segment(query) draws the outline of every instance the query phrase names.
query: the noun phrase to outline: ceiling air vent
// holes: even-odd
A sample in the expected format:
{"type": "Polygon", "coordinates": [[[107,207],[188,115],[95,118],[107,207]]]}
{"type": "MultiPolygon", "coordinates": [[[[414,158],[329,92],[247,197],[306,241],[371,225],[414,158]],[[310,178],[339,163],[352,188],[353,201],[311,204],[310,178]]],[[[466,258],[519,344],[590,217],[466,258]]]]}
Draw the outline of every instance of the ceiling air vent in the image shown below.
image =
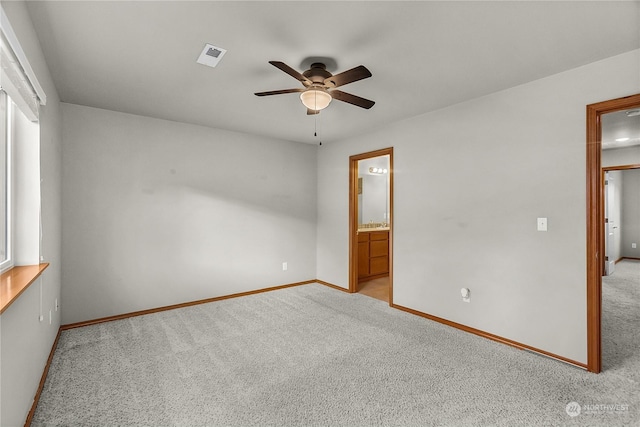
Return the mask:
{"type": "Polygon", "coordinates": [[[216,67],[224,55],[227,51],[227,50],[210,44],[206,44],[199,57],[197,61],[198,63],[212,67],[216,67]]]}

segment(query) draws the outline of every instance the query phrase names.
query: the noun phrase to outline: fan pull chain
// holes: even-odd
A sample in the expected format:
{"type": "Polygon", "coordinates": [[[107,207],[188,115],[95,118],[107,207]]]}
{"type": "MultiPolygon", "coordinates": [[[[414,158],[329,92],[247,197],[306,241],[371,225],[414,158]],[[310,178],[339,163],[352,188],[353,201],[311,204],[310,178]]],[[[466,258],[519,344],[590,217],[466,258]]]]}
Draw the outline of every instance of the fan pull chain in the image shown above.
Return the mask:
{"type": "MultiPolygon", "coordinates": [[[[317,131],[318,125],[317,123],[319,114],[315,114],[314,117],[314,137],[317,137],[317,131]]],[[[322,145],[322,141],[320,141],[319,143],[320,147],[322,145]]]]}

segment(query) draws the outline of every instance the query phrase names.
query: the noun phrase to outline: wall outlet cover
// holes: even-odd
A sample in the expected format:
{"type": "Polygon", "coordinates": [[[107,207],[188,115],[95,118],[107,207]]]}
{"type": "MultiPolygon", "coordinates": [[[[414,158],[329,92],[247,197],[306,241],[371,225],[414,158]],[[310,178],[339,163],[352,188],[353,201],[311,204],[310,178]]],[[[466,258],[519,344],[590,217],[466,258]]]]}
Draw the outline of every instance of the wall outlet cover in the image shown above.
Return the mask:
{"type": "Polygon", "coordinates": [[[547,231],[547,218],[537,218],[537,230],[540,231],[547,231]]]}

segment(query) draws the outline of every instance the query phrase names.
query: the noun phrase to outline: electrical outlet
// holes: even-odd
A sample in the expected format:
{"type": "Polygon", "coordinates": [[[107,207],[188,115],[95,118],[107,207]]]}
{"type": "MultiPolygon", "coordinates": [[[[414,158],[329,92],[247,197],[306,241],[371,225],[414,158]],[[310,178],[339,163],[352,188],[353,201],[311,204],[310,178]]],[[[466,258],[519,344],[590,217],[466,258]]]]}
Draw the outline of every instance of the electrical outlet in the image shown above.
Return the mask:
{"type": "Polygon", "coordinates": [[[287,271],[288,267],[288,263],[287,262],[283,262],[282,265],[282,269],[283,271],[287,271]]]}
{"type": "Polygon", "coordinates": [[[44,316],[42,315],[39,316],[39,320],[41,323],[44,319],[44,316]]]}
{"type": "Polygon", "coordinates": [[[632,243],[631,246],[632,249],[636,249],[637,248],[637,244],[636,243],[632,243]]]}
{"type": "Polygon", "coordinates": [[[57,312],[59,308],[58,300],[56,297],[55,302],[55,311],[57,312]]]}
{"type": "Polygon", "coordinates": [[[467,288],[462,288],[461,291],[463,302],[469,303],[470,301],[470,290],[467,288]]]}
{"type": "Polygon", "coordinates": [[[537,230],[540,231],[547,231],[547,218],[537,218],[537,230]]]}

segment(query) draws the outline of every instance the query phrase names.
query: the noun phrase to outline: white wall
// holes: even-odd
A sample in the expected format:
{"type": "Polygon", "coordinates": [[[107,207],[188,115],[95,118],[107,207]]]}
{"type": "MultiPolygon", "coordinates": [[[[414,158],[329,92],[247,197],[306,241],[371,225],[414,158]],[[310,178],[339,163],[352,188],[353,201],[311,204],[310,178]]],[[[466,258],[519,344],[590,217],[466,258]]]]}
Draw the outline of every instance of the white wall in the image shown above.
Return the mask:
{"type": "Polygon", "coordinates": [[[603,150],[601,162],[603,167],[620,166],[625,165],[640,164],[640,144],[632,147],[613,149],[603,150]]]}
{"type": "Polygon", "coordinates": [[[316,178],[317,150],[315,146],[274,140],[243,134],[62,103],[64,147],[63,200],[64,324],[285,284],[315,279],[316,217],[316,178]],[[288,264],[288,271],[281,270],[284,261],[288,264]]]}
{"type": "Polygon", "coordinates": [[[635,258],[640,259],[640,169],[621,171],[623,183],[622,190],[622,240],[621,244],[622,248],[621,253],[621,257],[635,258]],[[636,248],[632,248],[632,243],[636,243],[636,248]]]}
{"type": "Polygon", "coordinates": [[[39,81],[47,96],[47,105],[40,109],[40,158],[41,202],[43,231],[42,242],[39,250],[50,266],[35,283],[22,294],[0,317],[0,425],[5,426],[23,425],[34,398],[48,356],[60,324],[60,311],[55,311],[55,300],[60,298],[61,274],[61,150],[62,143],[60,103],[24,2],[1,2],[3,7],[39,81]],[[37,321],[41,314],[45,317],[43,322],[37,321]],[[49,310],[52,314],[49,324],[49,310]]]}
{"type": "Polygon", "coordinates": [[[395,172],[394,209],[394,303],[482,330],[586,364],[586,162],[585,105],[640,92],[640,51],[634,51],[527,84],[407,120],[369,134],[322,146],[319,151],[318,202],[318,278],[348,288],[348,156],[393,145],[395,172]],[[549,231],[536,231],[536,217],[548,217],[549,231]],[[471,304],[463,303],[458,290],[462,287],[471,288],[471,304]]]}

